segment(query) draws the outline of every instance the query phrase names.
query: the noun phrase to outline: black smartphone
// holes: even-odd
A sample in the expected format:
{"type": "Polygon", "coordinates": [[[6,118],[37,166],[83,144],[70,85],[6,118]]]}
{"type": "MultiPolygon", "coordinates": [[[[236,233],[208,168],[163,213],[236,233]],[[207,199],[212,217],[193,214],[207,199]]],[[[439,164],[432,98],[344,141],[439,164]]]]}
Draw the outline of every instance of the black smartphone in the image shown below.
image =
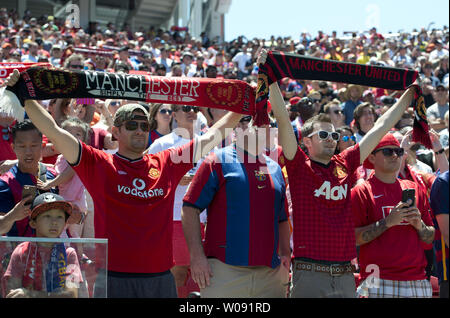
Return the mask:
{"type": "Polygon", "coordinates": [[[402,191],[402,202],[407,202],[409,198],[412,202],[410,206],[413,206],[415,203],[415,189],[406,189],[402,191]]]}
{"type": "Polygon", "coordinates": [[[27,204],[32,203],[36,195],[37,189],[37,187],[36,186],[26,185],[23,187],[22,194],[22,199],[26,197],[31,195],[31,199],[27,202],[27,204]]]}

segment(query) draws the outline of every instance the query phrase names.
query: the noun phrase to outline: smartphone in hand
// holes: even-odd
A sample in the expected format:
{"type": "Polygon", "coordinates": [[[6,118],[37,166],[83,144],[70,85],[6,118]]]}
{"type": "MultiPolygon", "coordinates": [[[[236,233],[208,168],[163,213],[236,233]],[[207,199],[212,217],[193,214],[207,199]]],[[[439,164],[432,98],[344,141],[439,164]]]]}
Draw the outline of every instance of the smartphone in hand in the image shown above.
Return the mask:
{"type": "Polygon", "coordinates": [[[23,187],[22,194],[22,199],[28,196],[31,196],[31,199],[27,201],[26,205],[27,204],[31,204],[35,197],[37,192],[37,188],[36,186],[26,185],[23,187]]]}
{"type": "Polygon", "coordinates": [[[411,200],[412,203],[408,206],[410,207],[414,205],[415,203],[415,189],[406,189],[402,191],[402,202],[406,202],[405,203],[409,200],[407,199],[411,200]]]}

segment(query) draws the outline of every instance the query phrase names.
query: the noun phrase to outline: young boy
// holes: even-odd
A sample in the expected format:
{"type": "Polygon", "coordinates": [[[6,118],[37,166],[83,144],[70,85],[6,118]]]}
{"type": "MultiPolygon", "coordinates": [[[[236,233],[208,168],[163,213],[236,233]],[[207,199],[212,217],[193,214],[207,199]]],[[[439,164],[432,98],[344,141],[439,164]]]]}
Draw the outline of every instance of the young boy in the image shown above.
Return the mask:
{"type": "MultiPolygon", "coordinates": [[[[3,278],[6,288],[6,298],[24,298],[63,297],[78,297],[77,287],[81,281],[81,274],[78,259],[75,251],[72,247],[66,248],[63,243],[44,243],[24,242],[17,246],[13,252],[7,269],[3,278]]],[[[43,193],[35,198],[31,207],[30,225],[36,232],[36,237],[59,238],[72,211],[72,205],[64,200],[61,196],[51,193],[43,193]]]]}
{"type": "MultiPolygon", "coordinates": [[[[45,181],[37,180],[37,187],[41,190],[49,191],[51,189],[57,186],[59,190],[59,194],[68,202],[71,203],[75,210],[75,204],[82,213],[82,219],[80,223],[74,224],[66,224],[71,238],[78,238],[82,237],[85,217],[88,212],[86,199],[85,188],[83,184],[72,168],[68,164],[63,155],[60,154],[57,159],[53,169],[59,174],[54,179],[45,181]]],[[[85,143],[89,143],[89,125],[74,117],[70,117],[61,124],[62,128],[70,133],[79,140],[85,143]]],[[[89,232],[92,232],[93,226],[93,217],[90,217],[89,232]]],[[[80,250],[80,255],[82,254],[82,250],[80,250]]]]}

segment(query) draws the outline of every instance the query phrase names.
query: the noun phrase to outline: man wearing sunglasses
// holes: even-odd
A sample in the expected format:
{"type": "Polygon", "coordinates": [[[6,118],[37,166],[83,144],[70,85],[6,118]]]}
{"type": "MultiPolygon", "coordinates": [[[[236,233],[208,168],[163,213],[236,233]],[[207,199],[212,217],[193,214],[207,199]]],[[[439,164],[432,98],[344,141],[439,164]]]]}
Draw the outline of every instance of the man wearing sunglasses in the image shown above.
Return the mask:
{"type": "Polygon", "coordinates": [[[67,58],[64,63],[64,68],[71,71],[80,71],[84,69],[84,64],[83,66],[84,61],[84,57],[80,54],[73,54],[67,58]]]}
{"type": "MultiPolygon", "coordinates": [[[[355,282],[350,261],[356,257],[356,248],[350,199],[351,177],[366,158],[378,144],[381,139],[398,121],[412,101],[414,94],[414,88],[408,89],[394,106],[389,109],[376,123],[373,129],[369,131],[360,143],[335,156],[335,150],[339,137],[327,114],[320,114],[308,120],[302,128],[303,143],[307,149],[308,155],[298,146],[277,82],[270,85],[270,100],[278,125],[279,139],[285,158],[293,209],[293,273],[291,297],[355,297],[355,282]]],[[[264,49],[258,60],[265,64],[267,53],[264,49]]]]}
{"type": "MultiPolygon", "coordinates": [[[[225,130],[235,127],[243,115],[230,112],[203,135],[178,148],[165,150],[154,155],[143,155],[148,142],[149,128],[149,116],[147,110],[140,104],[127,104],[118,109],[114,117],[113,136],[117,139],[119,147],[117,153],[112,155],[93,148],[79,141],[69,133],[59,127],[48,112],[34,100],[25,100],[25,112],[42,133],[46,135],[72,166],[93,198],[95,210],[94,222],[96,238],[108,238],[108,261],[107,294],[111,298],[122,297],[168,298],[177,296],[175,284],[170,269],[173,265],[172,252],[172,234],[173,202],[176,188],[183,176],[204,156],[217,145],[225,134],[225,130]]],[[[20,74],[16,69],[5,83],[11,86],[18,81],[20,74]]],[[[97,278],[96,287],[105,288],[101,278],[97,278]]]]}
{"type": "Polygon", "coordinates": [[[329,115],[333,125],[336,129],[345,125],[344,119],[345,119],[343,112],[339,103],[335,101],[332,101],[324,105],[324,112],[328,114],[329,115]]]}
{"type": "Polygon", "coordinates": [[[408,297],[419,298],[426,297],[431,298],[432,294],[431,284],[426,278],[426,270],[427,260],[425,256],[423,243],[428,245],[433,242],[435,230],[429,213],[430,209],[426,193],[414,182],[397,178],[404,151],[399,142],[392,134],[387,134],[364,162],[364,167],[368,169],[374,169],[374,174],[367,181],[354,187],[351,192],[351,201],[355,224],[356,245],[360,246],[359,255],[360,274],[362,281],[360,291],[370,298],[403,298],[408,297]],[[406,189],[414,189],[415,195],[413,202],[402,202],[402,191],[406,189]],[[373,263],[377,265],[377,276],[374,281],[373,263]]]}

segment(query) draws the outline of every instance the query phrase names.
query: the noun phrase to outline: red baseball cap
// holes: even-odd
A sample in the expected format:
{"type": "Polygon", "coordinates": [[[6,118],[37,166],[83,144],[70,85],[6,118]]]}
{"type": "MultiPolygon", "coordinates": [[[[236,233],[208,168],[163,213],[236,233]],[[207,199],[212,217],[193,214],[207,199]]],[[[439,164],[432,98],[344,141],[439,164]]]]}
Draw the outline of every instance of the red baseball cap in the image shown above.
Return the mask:
{"type": "Polygon", "coordinates": [[[290,105],[296,105],[301,99],[300,97],[296,96],[294,97],[292,97],[289,101],[290,105]]]}
{"type": "MultiPolygon", "coordinates": [[[[372,152],[378,149],[388,146],[393,146],[400,147],[400,144],[396,137],[391,133],[387,133],[381,140],[379,144],[374,148],[372,152]]],[[[363,164],[363,167],[367,169],[374,169],[374,167],[367,157],[363,164]]]]}

